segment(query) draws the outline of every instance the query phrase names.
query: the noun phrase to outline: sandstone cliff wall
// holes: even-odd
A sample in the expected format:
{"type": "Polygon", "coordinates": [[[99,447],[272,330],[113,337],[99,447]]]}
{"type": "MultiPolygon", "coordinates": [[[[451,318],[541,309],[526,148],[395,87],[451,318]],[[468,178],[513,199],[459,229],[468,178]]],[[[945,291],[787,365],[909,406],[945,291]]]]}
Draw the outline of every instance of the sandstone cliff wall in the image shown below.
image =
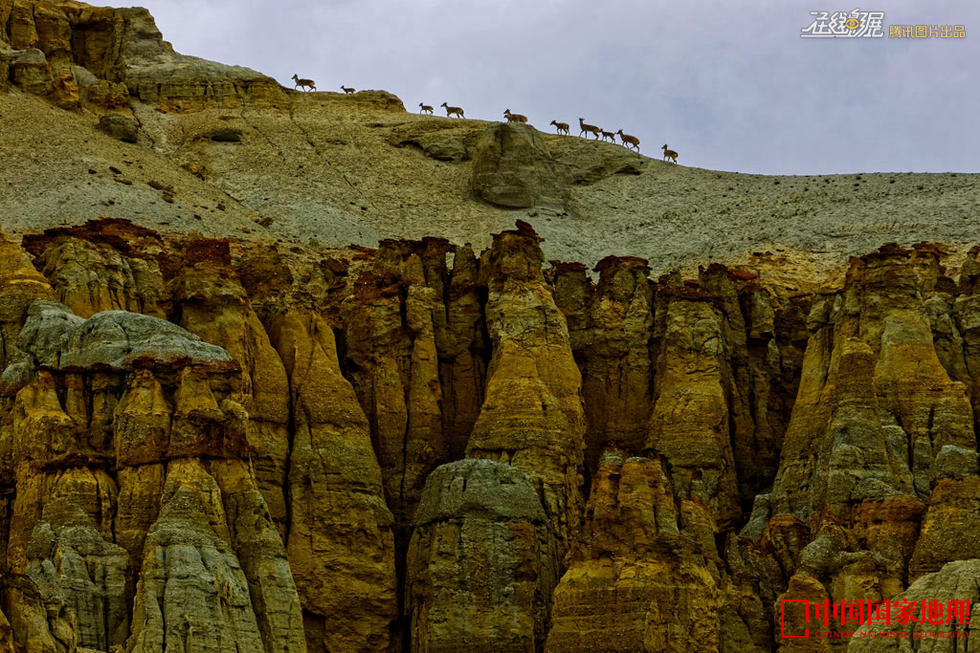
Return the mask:
{"type": "MultiPolygon", "coordinates": [[[[978,464],[975,293],[980,247],[956,271],[945,270],[940,249],[887,247],[858,259],[817,293],[800,293],[750,271],[711,265],[692,280],[674,274],[653,281],[641,259],[609,257],[590,276],[581,264],[544,263],[539,237],[526,222],[497,235],[483,255],[436,238],[333,253],[157,233],[122,221],[107,220],[0,243],[0,334],[5,368],[0,379],[0,650],[253,651],[787,651],[837,649],[847,644],[783,639],[782,599],[873,601],[963,593],[975,584],[978,464]]],[[[888,650],[891,644],[863,641],[856,650],[888,650]]]]}
{"type": "Polygon", "coordinates": [[[138,7],[123,9],[96,7],[69,0],[1,0],[0,5],[0,91],[10,82],[31,93],[47,97],[63,108],[86,107],[129,114],[129,98],[155,103],[165,108],[190,109],[247,99],[251,102],[272,103],[283,98],[282,91],[275,81],[247,68],[224,65],[178,54],[163,38],[148,11],[138,7]]]}

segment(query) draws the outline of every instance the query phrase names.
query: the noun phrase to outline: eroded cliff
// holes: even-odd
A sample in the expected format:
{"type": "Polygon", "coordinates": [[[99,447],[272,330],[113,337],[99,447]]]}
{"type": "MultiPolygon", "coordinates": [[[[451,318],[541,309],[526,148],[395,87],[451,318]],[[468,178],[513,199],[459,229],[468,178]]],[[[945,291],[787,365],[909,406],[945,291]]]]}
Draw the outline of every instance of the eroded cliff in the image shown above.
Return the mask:
{"type": "Polygon", "coordinates": [[[782,600],[893,600],[936,573],[961,576],[973,567],[949,565],[976,558],[976,390],[973,305],[980,249],[972,250],[958,274],[946,273],[942,248],[889,246],[860,258],[815,292],[767,281],[766,272],[709,265],[693,280],[675,274],[652,280],[642,259],[608,258],[598,264],[594,281],[579,264],[544,264],[539,237],[528,223],[496,235],[482,256],[439,239],[382,242],[380,248],[325,252],[153,232],[120,220],[49,230],[3,246],[4,364],[0,458],[3,489],[3,611],[12,645],[40,651],[92,649],[232,651],[539,650],[554,651],[812,650],[816,643],[783,639],[782,600]]]}
{"type": "MultiPolygon", "coordinates": [[[[8,188],[0,207],[0,301],[0,652],[246,652],[754,651],[905,650],[926,633],[967,633],[961,620],[877,624],[889,637],[786,638],[816,625],[785,604],[977,601],[980,512],[980,246],[966,251],[978,202],[975,178],[957,177],[846,180],[849,238],[825,257],[770,250],[770,233],[743,234],[717,246],[687,235],[695,224],[712,236],[764,215],[799,222],[797,246],[815,248],[810,221],[841,206],[829,180],[790,179],[775,193],[769,179],[666,166],[613,146],[542,134],[528,126],[408,116],[398,99],[383,92],[298,94],[253,71],[176,54],[144,10],[97,8],[68,0],[0,0],[0,107],[12,128],[0,131],[8,188]],[[905,215],[900,189],[917,185],[938,221],[948,220],[945,244],[883,245],[878,214],[905,215]]],[[[966,637],[932,638],[920,651],[973,651],[966,637]]]]}

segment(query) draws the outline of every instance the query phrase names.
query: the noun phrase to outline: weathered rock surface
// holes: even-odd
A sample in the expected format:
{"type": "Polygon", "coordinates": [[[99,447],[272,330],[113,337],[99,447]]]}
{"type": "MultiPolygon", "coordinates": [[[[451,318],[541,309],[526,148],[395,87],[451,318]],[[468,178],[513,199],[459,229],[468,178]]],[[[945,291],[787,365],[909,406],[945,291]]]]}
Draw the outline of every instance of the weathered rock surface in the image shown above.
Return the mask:
{"type": "Polygon", "coordinates": [[[238,366],[226,351],[165,320],[127,311],[102,311],[85,320],[76,315],[63,305],[54,302],[36,301],[30,307],[24,327],[18,340],[18,347],[29,356],[30,366],[64,371],[89,368],[120,371],[129,371],[139,368],[163,368],[176,365],[206,366],[215,370],[233,370],[238,366]]]}
{"type": "Polygon", "coordinates": [[[31,263],[29,255],[0,232],[0,364],[5,368],[15,354],[16,340],[26,319],[27,311],[35,299],[53,299],[53,294],[49,282],[31,263]]]}
{"type": "Polygon", "coordinates": [[[429,284],[421,242],[384,241],[372,265],[357,278],[343,308],[346,361],[355,390],[367,416],[381,469],[387,500],[400,530],[400,540],[407,544],[408,528],[427,476],[435,467],[446,461],[441,404],[442,395],[433,315],[441,298],[429,284]]]}
{"type": "Polygon", "coordinates": [[[949,302],[954,286],[944,274],[936,248],[920,245],[910,251],[891,246],[852,262],[841,290],[824,293],[815,300],[808,324],[811,333],[799,393],[789,425],[770,502],[772,515],[762,541],[770,541],[785,572],[792,573],[784,598],[878,601],[892,599],[924,572],[936,571],[949,561],[977,557],[975,544],[956,535],[974,527],[976,470],[974,421],[966,384],[951,377],[947,370],[965,369],[962,351],[955,353],[942,344],[960,337],[948,316],[937,309],[949,302]]]}
{"type": "Polygon", "coordinates": [[[473,149],[472,188],[480,198],[493,204],[509,208],[526,208],[538,205],[562,206],[562,198],[551,154],[539,132],[531,126],[513,123],[497,123],[487,128],[473,149]]]}
{"type": "Polygon", "coordinates": [[[487,289],[480,283],[478,262],[471,247],[467,245],[455,251],[452,271],[448,284],[442,284],[442,293],[445,297],[445,310],[434,313],[437,346],[440,359],[440,375],[443,392],[443,419],[447,450],[451,459],[459,459],[464,455],[472,430],[483,404],[487,364],[490,352],[483,306],[487,289]]]}
{"type": "MultiPolygon", "coordinates": [[[[594,271],[599,272],[598,284],[590,281],[582,264],[553,262],[549,275],[555,287],[555,301],[567,319],[573,351],[583,374],[583,391],[588,422],[586,459],[590,470],[595,466],[598,452],[606,445],[667,455],[673,464],[705,470],[715,468],[699,491],[714,497],[715,512],[724,522],[747,510],[756,494],[769,487],[776,472],[780,445],[798,381],[805,338],[800,333],[805,307],[795,298],[777,295],[753,282],[755,275],[714,265],[700,271],[698,281],[664,277],[655,285],[647,278],[648,266],[642,258],[610,256],[600,261],[594,271]],[[714,430],[715,444],[705,447],[680,434],[688,428],[699,438],[714,430]],[[688,406],[700,394],[703,410],[689,411],[688,406]],[[684,464],[685,455],[696,457],[684,464]],[[708,338],[698,331],[710,330],[708,338]]],[[[678,470],[678,490],[685,494],[692,490],[685,474],[678,470]]]]}
{"type": "Polygon", "coordinates": [[[710,505],[715,518],[722,527],[731,525],[740,517],[727,395],[729,381],[727,341],[723,333],[724,314],[710,296],[682,292],[673,297],[669,288],[661,293],[663,310],[657,312],[662,328],[655,384],[656,394],[645,448],[664,455],[672,466],[679,494],[685,498],[691,497],[710,505]]]}
{"type": "Polygon", "coordinates": [[[0,650],[209,650],[303,651],[482,650],[708,651],[831,650],[847,643],[791,642],[780,637],[781,600],[921,600],[940,583],[958,593],[974,581],[980,468],[976,444],[977,351],[973,318],[980,248],[963,261],[958,280],[948,276],[938,247],[886,248],[853,261],[846,275],[811,294],[742,269],[711,265],[689,281],[676,274],[652,282],[643,259],[608,257],[590,280],[583,265],[560,262],[543,271],[540,238],[527,223],[499,234],[481,256],[438,237],[328,253],[152,232],[116,219],[0,242],[0,329],[6,366],[0,386],[0,650]]]}
{"type": "MultiPolygon", "coordinates": [[[[176,109],[200,109],[206,106],[248,99],[255,102],[275,102],[284,96],[277,82],[246,68],[225,65],[175,53],[171,45],[164,41],[147,9],[95,7],[68,0],[5,0],[0,6],[0,60],[15,84],[34,94],[48,96],[63,108],[77,108],[80,102],[80,87],[88,90],[81,94],[94,108],[121,109],[129,96],[176,109]]],[[[111,116],[113,136],[129,140],[133,124],[120,132],[122,116],[111,116]]]]}
{"type": "Polygon", "coordinates": [[[201,239],[189,241],[180,273],[170,281],[169,286],[175,305],[179,307],[181,325],[205,339],[225,348],[234,359],[242,363],[242,404],[248,416],[248,438],[254,449],[253,459],[259,484],[273,517],[280,529],[284,531],[287,511],[284,488],[289,449],[289,404],[288,381],[282,361],[272,346],[267,332],[251,306],[245,291],[231,267],[227,241],[201,239]]]}
{"type": "Polygon", "coordinates": [[[980,575],[980,558],[947,563],[937,572],[923,576],[909,586],[907,590],[892,599],[896,611],[902,606],[910,606],[910,613],[914,618],[903,624],[897,617],[891,624],[862,625],[847,648],[848,653],[884,653],[910,650],[910,644],[917,645],[918,650],[933,653],[953,653],[972,650],[976,647],[971,637],[974,606],[980,601],[977,579],[980,575]]]}
{"type": "Polygon", "coordinates": [[[818,520],[824,512],[843,517],[854,504],[903,495],[926,497],[939,472],[933,461],[946,444],[975,451],[972,410],[963,384],[951,379],[937,356],[923,295],[933,292],[938,279],[935,254],[925,251],[886,250],[853,263],[849,272],[844,292],[820,297],[810,317],[812,335],[793,419],[787,432],[775,496],[778,512],[790,512],[802,519],[818,520]],[[813,433],[821,433],[817,457],[813,457],[813,433]],[[813,463],[828,466],[819,472],[813,463]],[[920,273],[918,266],[930,265],[920,273]]]}
{"type": "Polygon", "coordinates": [[[561,212],[566,205],[567,187],[587,185],[616,174],[641,174],[644,162],[640,157],[622,148],[598,148],[578,139],[571,140],[568,148],[553,149],[536,129],[526,124],[506,122],[488,126],[473,144],[461,142],[458,137],[423,132],[417,136],[398,137],[396,132],[392,139],[398,145],[412,144],[421,148],[430,157],[446,160],[472,159],[471,186],[477,197],[491,204],[506,208],[528,208],[538,206],[561,212]]]}
{"type": "Polygon", "coordinates": [[[74,650],[75,645],[100,649],[126,644],[131,650],[161,651],[166,638],[187,640],[187,649],[305,651],[298,596],[283,546],[249,467],[241,462],[251,454],[243,408],[230,397],[238,391],[239,365],[223,350],[164,320],[125,311],[102,311],[85,321],[57,303],[34,301],[19,338],[20,360],[7,369],[19,368],[18,384],[8,383],[5,390],[11,418],[0,430],[0,450],[14,477],[4,572],[22,580],[23,600],[10,603],[14,640],[37,643],[38,650],[74,650]]]}
{"type": "Polygon", "coordinates": [[[119,310],[140,313],[160,318],[166,318],[167,296],[160,264],[153,255],[162,252],[163,248],[159,239],[123,225],[106,222],[93,233],[85,234],[81,237],[66,233],[52,233],[48,238],[40,237],[28,243],[28,248],[38,256],[37,265],[44,276],[51,280],[57,300],[67,306],[78,316],[87,318],[100,311],[119,310]],[[141,251],[134,251],[134,247],[128,244],[129,239],[137,239],[141,251]],[[113,233],[113,227],[120,228],[121,236],[113,233]],[[121,242],[127,245],[117,250],[121,242]]]}
{"type": "Polygon", "coordinates": [[[617,452],[605,453],[593,482],[580,544],[570,553],[571,562],[555,592],[551,626],[545,651],[556,653],[567,651],[662,651],[717,650],[719,645],[719,612],[720,604],[718,571],[713,561],[710,519],[704,507],[685,500],[678,505],[661,462],[644,458],[624,458],[617,452]]]}
{"type": "MultiPolygon", "coordinates": [[[[163,489],[159,516],[147,534],[133,611],[132,650],[143,652],[165,650],[171,642],[179,642],[184,650],[236,651],[245,648],[258,651],[264,648],[244,571],[230,544],[231,538],[218,484],[200,462],[192,459],[176,461],[169,465],[163,489]]],[[[264,650],[278,650],[277,640],[264,650]]],[[[292,598],[297,613],[298,605],[294,590],[292,598]]],[[[302,639],[294,623],[294,635],[302,639]]]]}
{"type": "Polygon", "coordinates": [[[586,460],[590,469],[597,463],[598,455],[603,446],[612,442],[639,450],[645,440],[652,399],[653,362],[650,349],[653,336],[653,285],[648,278],[649,268],[641,258],[606,257],[596,267],[600,277],[594,287],[582,265],[556,264],[550,272],[554,280],[556,303],[566,317],[573,351],[582,373],[582,389],[588,426],[586,433],[586,460]]]}
{"type": "Polygon", "coordinates": [[[99,118],[98,128],[105,133],[124,142],[133,143],[137,143],[139,139],[139,129],[136,121],[125,116],[117,115],[106,115],[99,118]]]}
{"type": "Polygon", "coordinates": [[[525,472],[540,489],[544,509],[559,542],[560,554],[564,554],[574,533],[578,531],[583,507],[582,470],[586,424],[581,392],[581,373],[574,361],[566,323],[543,276],[540,238],[526,223],[518,222],[518,229],[497,234],[492,247],[484,253],[479,266],[488,286],[486,321],[493,354],[488,368],[485,398],[465,452],[468,458],[485,458],[511,464],[525,472]]]}
{"type": "Polygon", "coordinates": [[[637,175],[643,171],[646,160],[622,147],[597,147],[584,139],[569,139],[569,147],[563,148],[554,157],[555,170],[567,183],[577,185],[587,185],[616,174],[637,175]]]}
{"type": "Polygon", "coordinates": [[[393,129],[388,142],[397,147],[414,147],[420,149],[426,156],[441,161],[462,161],[470,158],[466,140],[457,131],[455,125],[445,124],[440,121],[410,124],[393,129]]]}
{"type": "Polygon", "coordinates": [[[289,465],[288,489],[290,523],[287,545],[290,566],[302,600],[310,651],[381,651],[388,645],[389,628],[398,615],[393,518],[385,502],[380,469],[373,450],[368,424],[351,385],[341,374],[333,332],[316,313],[296,308],[274,319],[270,329],[274,345],[282,357],[290,381],[294,435],[289,465]]]}
{"type": "Polygon", "coordinates": [[[406,610],[412,632],[411,651],[449,652],[465,649],[480,652],[540,650],[544,640],[551,594],[557,579],[557,551],[548,520],[531,479],[514,466],[485,460],[465,460],[443,465],[430,474],[414,520],[415,528],[407,554],[406,610]]]}

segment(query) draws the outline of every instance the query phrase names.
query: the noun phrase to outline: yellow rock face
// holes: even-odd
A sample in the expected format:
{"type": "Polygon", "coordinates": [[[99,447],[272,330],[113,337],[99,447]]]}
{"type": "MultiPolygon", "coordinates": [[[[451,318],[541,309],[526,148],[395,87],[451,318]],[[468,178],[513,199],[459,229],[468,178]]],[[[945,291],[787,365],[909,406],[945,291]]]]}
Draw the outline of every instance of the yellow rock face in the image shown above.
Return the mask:
{"type": "Polygon", "coordinates": [[[407,525],[413,515],[427,476],[438,464],[446,461],[442,414],[442,395],[434,318],[438,297],[428,278],[423,243],[386,242],[366,270],[355,280],[350,295],[344,299],[341,310],[351,381],[368,418],[380,465],[386,496],[399,528],[399,539],[407,542],[407,525]]]}
{"type": "Polygon", "coordinates": [[[555,264],[547,273],[553,281],[555,302],[566,318],[573,352],[582,372],[582,391],[588,426],[586,432],[586,464],[590,467],[596,465],[600,451],[607,443],[641,450],[647,435],[653,370],[650,347],[653,329],[653,285],[648,278],[649,268],[644,260],[638,258],[609,256],[599,262],[594,270],[600,273],[595,286],[588,278],[585,266],[577,264],[555,264]]]}
{"type": "MultiPolygon", "coordinates": [[[[207,341],[222,346],[236,360],[243,364],[241,402],[248,416],[247,439],[253,451],[256,474],[274,520],[283,530],[286,513],[284,486],[289,447],[288,423],[289,415],[289,398],[287,377],[281,360],[271,344],[267,333],[249,303],[243,288],[220,258],[209,263],[201,262],[183,267],[180,275],[171,280],[170,287],[175,302],[180,308],[180,325],[207,341]]],[[[196,432],[190,431],[184,437],[191,440],[195,437],[206,437],[206,425],[197,426],[196,422],[205,421],[218,409],[214,402],[191,387],[182,397],[185,406],[178,405],[178,410],[195,417],[189,423],[196,432]]],[[[193,245],[187,256],[195,257],[208,247],[208,240],[193,245]]]]}
{"type": "Polygon", "coordinates": [[[678,509],[669,479],[661,461],[635,457],[624,460],[620,453],[611,450],[603,456],[592,486],[581,543],[571,552],[569,568],[556,589],[546,650],[552,652],[588,650],[619,651],[685,651],[697,647],[717,651],[719,639],[720,575],[714,559],[711,520],[704,506],[682,501],[678,509]]]}
{"type": "Polygon", "coordinates": [[[429,476],[414,522],[415,529],[407,553],[406,609],[410,622],[412,651],[455,651],[461,646],[478,650],[540,650],[544,640],[552,591],[557,580],[556,543],[532,480],[516,466],[480,459],[469,459],[440,466],[429,476]]]}
{"type": "Polygon", "coordinates": [[[50,285],[45,277],[33,266],[27,253],[8,239],[6,235],[0,232],[0,358],[5,367],[13,355],[14,342],[26,317],[28,307],[36,299],[53,299],[53,294],[50,285]]]}
{"type": "MultiPolygon", "coordinates": [[[[499,234],[481,256],[443,240],[385,241],[378,250],[320,251],[156,233],[116,219],[0,242],[0,321],[5,367],[0,382],[0,550],[2,557],[0,650],[124,650],[163,653],[175,642],[187,650],[313,651],[474,650],[716,651],[831,650],[833,643],[782,639],[782,601],[883,601],[954,578],[954,594],[970,595],[980,472],[975,440],[977,251],[967,257],[958,284],[947,276],[934,247],[890,248],[853,260],[847,274],[816,294],[789,293],[752,273],[711,265],[689,281],[672,274],[652,283],[640,259],[606,259],[594,283],[577,264],[556,263],[544,272],[539,238],[527,223],[499,234]]],[[[807,625],[791,614],[789,629],[807,625]]]]}
{"type": "Polygon", "coordinates": [[[350,383],[341,375],[333,331],[316,313],[295,306],[269,324],[272,342],[282,357],[290,381],[294,429],[288,479],[290,525],[287,543],[288,561],[304,607],[307,636],[314,640],[311,650],[383,650],[387,644],[389,628],[398,612],[392,513],[384,501],[381,472],[373,451],[368,424],[350,383]]]}
{"type": "Polygon", "coordinates": [[[466,455],[470,458],[485,458],[510,464],[524,472],[541,486],[544,509],[552,523],[563,555],[580,523],[583,502],[581,487],[586,423],[581,395],[581,375],[572,355],[567,326],[544,279],[541,267],[542,256],[537,235],[525,228],[496,235],[494,244],[481,258],[481,275],[485,275],[489,291],[486,310],[487,328],[491,338],[493,355],[488,368],[485,399],[468,444],[466,455]]]}
{"type": "Polygon", "coordinates": [[[110,7],[95,7],[71,0],[4,0],[0,5],[0,43],[13,49],[11,64],[14,82],[29,92],[48,97],[59,107],[76,110],[84,97],[88,107],[99,111],[128,109],[125,99],[130,95],[175,110],[194,110],[236,102],[246,97],[252,102],[272,104],[282,99],[282,90],[276,82],[251,70],[178,55],[162,37],[148,11],[140,8],[118,9],[110,7]]]}

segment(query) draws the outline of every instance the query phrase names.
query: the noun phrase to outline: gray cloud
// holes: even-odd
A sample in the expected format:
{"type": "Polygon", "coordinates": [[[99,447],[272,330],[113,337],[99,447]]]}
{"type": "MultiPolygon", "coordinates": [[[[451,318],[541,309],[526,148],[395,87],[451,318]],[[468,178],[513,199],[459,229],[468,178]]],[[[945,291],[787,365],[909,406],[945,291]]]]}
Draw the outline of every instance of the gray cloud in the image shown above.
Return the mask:
{"type": "Polygon", "coordinates": [[[316,79],[320,90],[339,90],[339,85],[390,90],[400,96],[410,110],[420,101],[463,105],[468,117],[498,120],[505,108],[525,114],[542,130],[553,118],[574,124],[579,115],[612,131],[620,128],[641,138],[643,153],[656,157],[664,141],[680,152],[683,164],[708,168],[772,174],[815,174],[863,171],[977,171],[980,167],[980,78],[980,4],[948,1],[925,4],[909,0],[862,6],[866,10],[885,10],[885,39],[800,39],[800,29],[809,23],[811,10],[849,10],[855,7],[830,5],[824,1],[693,3],[616,0],[601,3],[582,0],[350,0],[279,0],[275,2],[228,0],[144,0],[165,36],[182,53],[248,66],[286,83],[294,72],[316,79]],[[967,39],[900,40],[887,38],[888,24],[948,24],[965,24],[967,39]]]}

